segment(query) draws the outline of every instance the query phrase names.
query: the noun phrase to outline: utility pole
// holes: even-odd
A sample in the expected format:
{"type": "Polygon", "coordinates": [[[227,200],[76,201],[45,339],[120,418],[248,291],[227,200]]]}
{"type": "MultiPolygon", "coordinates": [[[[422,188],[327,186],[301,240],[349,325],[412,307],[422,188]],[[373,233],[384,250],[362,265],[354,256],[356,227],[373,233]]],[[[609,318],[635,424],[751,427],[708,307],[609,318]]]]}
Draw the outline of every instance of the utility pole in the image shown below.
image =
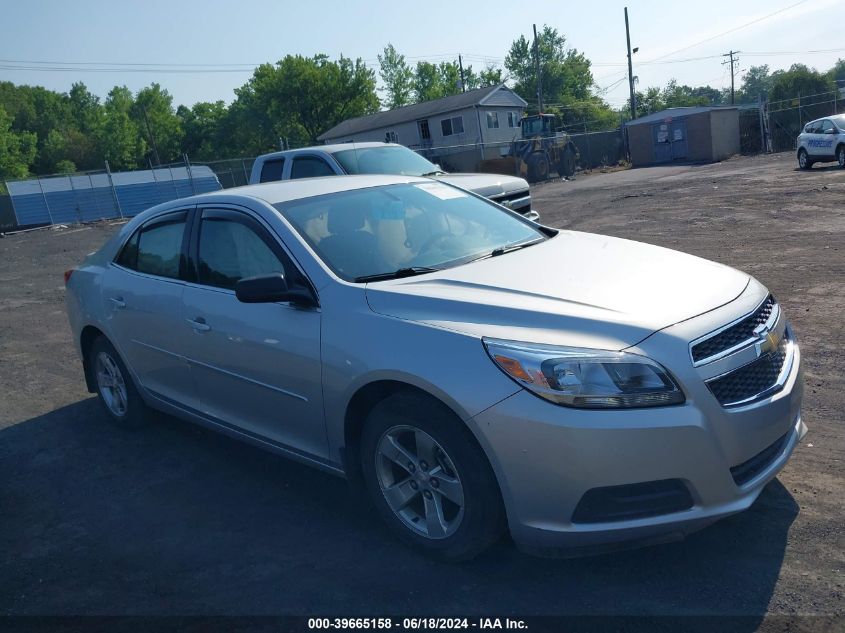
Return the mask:
{"type": "Polygon", "coordinates": [[[538,110],[539,114],[543,112],[542,91],[542,82],[539,49],[539,43],[537,33],[536,24],[533,25],[534,39],[535,67],[536,71],[537,92],[538,110]]]}
{"type": "Polygon", "coordinates": [[[148,118],[146,108],[142,105],[141,107],[145,123],[154,153],[156,159],[156,163],[159,167],[161,164],[157,147],[155,140],[148,118]]]}
{"type": "Polygon", "coordinates": [[[738,64],[739,60],[733,57],[741,51],[734,51],[732,50],[727,53],[722,55],[724,57],[728,57],[731,59],[728,61],[722,62],[723,65],[730,64],[731,70],[731,104],[734,105],[735,101],[735,91],[734,86],[735,72],[734,68],[735,64],[738,64]]]}
{"type": "Polygon", "coordinates": [[[626,34],[629,84],[631,115],[632,120],[636,119],[636,100],[634,86],[634,78],[632,72],[632,53],[630,41],[629,24],[627,6],[624,10],[626,34]]]}
{"type": "Polygon", "coordinates": [[[459,64],[460,74],[461,88],[462,92],[465,92],[466,90],[465,82],[464,71],[462,63],[462,57],[460,53],[459,55],[459,64]]]}

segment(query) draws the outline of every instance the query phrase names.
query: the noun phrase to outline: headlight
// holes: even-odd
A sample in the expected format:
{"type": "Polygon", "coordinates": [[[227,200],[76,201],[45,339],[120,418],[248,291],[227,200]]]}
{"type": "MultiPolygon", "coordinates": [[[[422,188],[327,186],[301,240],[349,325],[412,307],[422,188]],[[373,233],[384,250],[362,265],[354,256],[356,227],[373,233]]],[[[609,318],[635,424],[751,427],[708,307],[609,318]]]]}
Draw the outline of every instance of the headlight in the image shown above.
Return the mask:
{"type": "Polygon", "coordinates": [[[485,338],[483,341],[488,354],[500,369],[519,384],[546,399],[561,405],[580,408],[616,409],[673,405],[683,403],[685,399],[682,391],[666,369],[656,362],[646,357],[630,353],[578,348],[551,346],[485,338]]]}

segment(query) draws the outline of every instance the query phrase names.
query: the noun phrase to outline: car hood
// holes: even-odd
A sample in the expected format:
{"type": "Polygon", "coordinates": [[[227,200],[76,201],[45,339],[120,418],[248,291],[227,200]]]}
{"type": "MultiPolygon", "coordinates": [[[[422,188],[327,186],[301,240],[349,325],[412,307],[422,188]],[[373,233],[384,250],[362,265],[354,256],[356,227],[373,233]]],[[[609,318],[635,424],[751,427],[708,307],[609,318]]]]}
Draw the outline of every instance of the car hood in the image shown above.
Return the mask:
{"type": "Polygon", "coordinates": [[[436,180],[470,190],[482,196],[489,197],[524,191],[529,188],[527,181],[518,177],[494,174],[458,173],[451,173],[434,176],[436,180]]]}
{"type": "Polygon", "coordinates": [[[539,343],[619,350],[635,344],[660,329],[724,305],[738,297],[749,283],[749,276],[735,269],[676,251],[629,240],[563,230],[553,238],[527,248],[449,269],[414,277],[367,284],[366,299],[374,312],[479,336],[487,336],[539,343]]]}

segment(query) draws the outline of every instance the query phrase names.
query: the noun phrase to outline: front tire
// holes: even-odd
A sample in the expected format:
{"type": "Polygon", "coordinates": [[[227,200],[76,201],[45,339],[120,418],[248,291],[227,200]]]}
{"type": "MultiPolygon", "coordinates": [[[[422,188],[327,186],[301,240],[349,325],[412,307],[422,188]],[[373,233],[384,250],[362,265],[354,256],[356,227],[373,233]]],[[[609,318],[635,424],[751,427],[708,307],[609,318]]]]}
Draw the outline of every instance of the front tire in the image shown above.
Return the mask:
{"type": "Polygon", "coordinates": [[[126,367],[113,345],[105,337],[101,336],[94,341],[89,351],[88,363],[96,384],[98,398],[109,418],[115,425],[129,429],[139,428],[147,423],[148,410],[136,388],[126,367]]]}
{"type": "Polygon", "coordinates": [[[496,480],[488,460],[467,428],[444,404],[422,394],[402,391],[381,401],[372,410],[366,420],[361,443],[361,463],[366,487],[382,519],[401,540],[433,557],[445,560],[467,560],[477,555],[500,537],[504,523],[504,514],[496,480]]]}
{"type": "Polygon", "coordinates": [[[547,156],[542,152],[537,152],[529,159],[529,179],[533,182],[539,182],[547,180],[549,177],[549,161],[547,156]]]}
{"type": "Polygon", "coordinates": [[[803,148],[798,151],[798,160],[799,168],[803,170],[808,170],[812,167],[813,163],[809,158],[808,153],[803,148]]]}
{"type": "Polygon", "coordinates": [[[575,175],[576,165],[576,160],[575,153],[568,147],[564,152],[559,168],[560,177],[570,178],[575,175]]]}
{"type": "Polygon", "coordinates": [[[845,143],[838,146],[836,155],[838,164],[841,169],[845,169],[845,143]]]}

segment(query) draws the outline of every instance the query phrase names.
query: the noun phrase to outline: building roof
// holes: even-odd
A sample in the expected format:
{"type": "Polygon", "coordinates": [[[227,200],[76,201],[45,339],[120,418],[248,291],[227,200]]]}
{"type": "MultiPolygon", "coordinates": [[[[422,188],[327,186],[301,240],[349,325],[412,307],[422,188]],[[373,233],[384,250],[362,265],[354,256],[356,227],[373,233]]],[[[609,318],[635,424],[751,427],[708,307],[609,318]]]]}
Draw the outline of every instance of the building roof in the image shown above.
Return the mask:
{"type": "Polygon", "coordinates": [[[426,118],[435,115],[478,105],[484,105],[486,100],[499,91],[508,91],[526,107],[527,103],[514,92],[502,84],[468,91],[434,100],[415,104],[360,117],[345,120],[322,134],[317,139],[321,141],[340,138],[357,133],[381,128],[426,118]]]}
{"type": "Polygon", "coordinates": [[[682,107],[670,108],[644,116],[628,122],[624,125],[629,126],[635,125],[660,122],[668,118],[676,119],[705,112],[709,112],[719,110],[736,110],[737,106],[693,106],[689,107],[682,107]]]}

